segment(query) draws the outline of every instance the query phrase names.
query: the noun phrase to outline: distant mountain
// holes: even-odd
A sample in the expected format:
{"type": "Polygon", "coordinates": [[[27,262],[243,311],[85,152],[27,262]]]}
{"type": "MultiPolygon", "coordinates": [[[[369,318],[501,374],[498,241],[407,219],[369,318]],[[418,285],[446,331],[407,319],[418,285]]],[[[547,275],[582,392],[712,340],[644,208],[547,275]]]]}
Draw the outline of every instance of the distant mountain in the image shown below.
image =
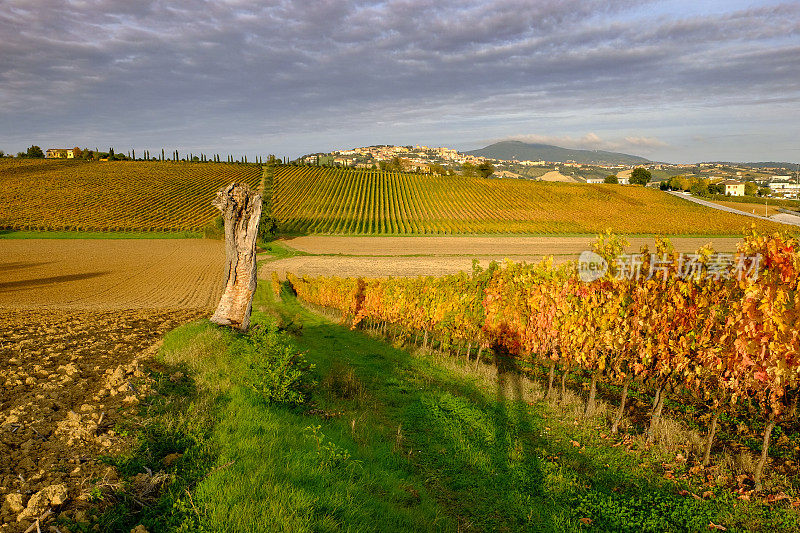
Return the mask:
{"type": "Polygon", "coordinates": [[[568,149],[556,146],[543,144],[525,143],[518,141],[502,141],[480,149],[467,152],[467,154],[495,159],[514,160],[530,160],[535,161],[542,160],[556,162],[572,161],[585,164],[635,164],[648,163],[650,160],[637,156],[599,150],[586,150],[568,149]]]}

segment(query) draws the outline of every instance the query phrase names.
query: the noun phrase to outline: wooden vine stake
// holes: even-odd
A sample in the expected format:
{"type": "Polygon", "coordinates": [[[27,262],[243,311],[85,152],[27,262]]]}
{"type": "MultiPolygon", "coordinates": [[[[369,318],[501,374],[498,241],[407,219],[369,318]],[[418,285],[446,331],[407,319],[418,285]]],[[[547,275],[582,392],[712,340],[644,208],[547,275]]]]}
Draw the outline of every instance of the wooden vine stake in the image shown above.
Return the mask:
{"type": "Polygon", "coordinates": [[[257,283],[256,242],[260,217],[262,209],[262,197],[244,184],[232,183],[219,191],[212,204],[221,211],[224,221],[226,256],[223,293],[216,310],[211,318],[212,322],[246,331],[249,325],[253,297],[257,283]]]}

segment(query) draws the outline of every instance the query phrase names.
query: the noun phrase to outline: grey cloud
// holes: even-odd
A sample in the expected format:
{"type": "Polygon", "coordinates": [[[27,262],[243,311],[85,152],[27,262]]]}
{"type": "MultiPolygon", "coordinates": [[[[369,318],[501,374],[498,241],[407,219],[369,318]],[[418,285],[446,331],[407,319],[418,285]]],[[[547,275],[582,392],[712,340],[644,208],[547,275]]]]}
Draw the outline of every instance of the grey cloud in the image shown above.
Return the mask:
{"type": "Polygon", "coordinates": [[[756,105],[777,94],[790,101],[800,95],[800,2],[728,12],[719,16],[647,17],[647,2],[478,0],[297,1],[243,2],[94,0],[82,2],[9,0],[0,11],[0,142],[21,135],[82,131],[142,137],[149,131],[201,140],[226,136],[259,138],[271,132],[334,131],[338,128],[373,128],[378,118],[387,126],[442,121],[469,123],[477,116],[489,120],[581,110],[601,111],[714,104],[729,99],[756,105]]]}

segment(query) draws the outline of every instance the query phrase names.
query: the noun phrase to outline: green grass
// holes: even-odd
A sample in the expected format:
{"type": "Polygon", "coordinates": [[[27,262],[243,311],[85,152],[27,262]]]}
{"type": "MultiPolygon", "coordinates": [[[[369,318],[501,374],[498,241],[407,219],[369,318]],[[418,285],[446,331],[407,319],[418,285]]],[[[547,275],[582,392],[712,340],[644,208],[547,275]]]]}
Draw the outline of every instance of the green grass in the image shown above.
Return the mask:
{"type": "Polygon", "coordinates": [[[139,446],[119,462],[125,475],[164,469],[161,459],[170,453],[185,453],[169,472],[174,478],[159,500],[143,509],[123,493],[102,519],[103,530],[126,531],[140,522],[153,531],[703,531],[712,522],[725,525],[729,531],[795,531],[799,525],[794,511],[738,500],[727,489],[717,488],[713,497],[699,500],[678,493],[683,488],[697,492],[701,489],[664,479],[660,463],[671,460],[653,448],[628,450],[603,435],[603,421],[576,422],[569,409],[531,400],[531,384],[514,373],[476,373],[435,354],[409,353],[358,331],[352,331],[307,310],[286,292],[278,302],[261,285],[257,293],[254,322],[275,321],[295,333],[291,342],[315,365],[313,373],[318,383],[309,403],[296,408],[266,403],[246,385],[249,371],[245,336],[221,330],[202,320],[169,333],[160,354],[165,367],[160,375],[158,393],[146,404],[139,446]],[[189,375],[173,382],[165,378],[177,368],[189,375]]]}
{"type": "Polygon", "coordinates": [[[180,232],[109,232],[87,231],[39,231],[17,230],[0,230],[0,239],[168,239],[203,238],[202,232],[190,232],[186,231],[180,232]]]}

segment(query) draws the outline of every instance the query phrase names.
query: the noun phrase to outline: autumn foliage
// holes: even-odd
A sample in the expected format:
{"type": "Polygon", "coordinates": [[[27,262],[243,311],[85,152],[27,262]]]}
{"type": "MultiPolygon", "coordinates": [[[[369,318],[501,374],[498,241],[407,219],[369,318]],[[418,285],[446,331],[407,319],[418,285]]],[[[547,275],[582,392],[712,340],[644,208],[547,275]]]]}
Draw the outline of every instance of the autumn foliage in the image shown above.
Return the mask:
{"type": "MultiPolygon", "coordinates": [[[[642,277],[613,276],[614,269],[596,281],[582,282],[573,263],[555,267],[549,260],[533,265],[509,262],[446,277],[372,279],[302,278],[288,275],[300,299],[339,311],[354,328],[363,321],[387,325],[408,338],[436,339],[443,348],[466,345],[501,350],[522,364],[536,363],[566,371],[582,371],[592,378],[591,403],[597,379],[628,385],[634,380],[654,391],[652,432],[668,392],[689,394],[704,402],[715,417],[745,397],[759,401],[768,422],[764,437],[764,452],[755,476],[759,484],[772,427],[783,418],[794,415],[800,382],[800,293],[799,289],[800,251],[796,238],[785,234],[762,235],[752,231],[745,236],[730,264],[741,265],[744,258],[760,257],[750,272],[707,268],[714,255],[708,247],[697,252],[693,275],[687,275],[685,256],[674,252],[668,241],[657,240],[654,252],[643,249],[642,277]]],[[[594,250],[613,264],[623,242],[607,234],[599,239],[594,250]]],[[[713,427],[708,437],[709,449],[713,436],[713,427]]]]}

